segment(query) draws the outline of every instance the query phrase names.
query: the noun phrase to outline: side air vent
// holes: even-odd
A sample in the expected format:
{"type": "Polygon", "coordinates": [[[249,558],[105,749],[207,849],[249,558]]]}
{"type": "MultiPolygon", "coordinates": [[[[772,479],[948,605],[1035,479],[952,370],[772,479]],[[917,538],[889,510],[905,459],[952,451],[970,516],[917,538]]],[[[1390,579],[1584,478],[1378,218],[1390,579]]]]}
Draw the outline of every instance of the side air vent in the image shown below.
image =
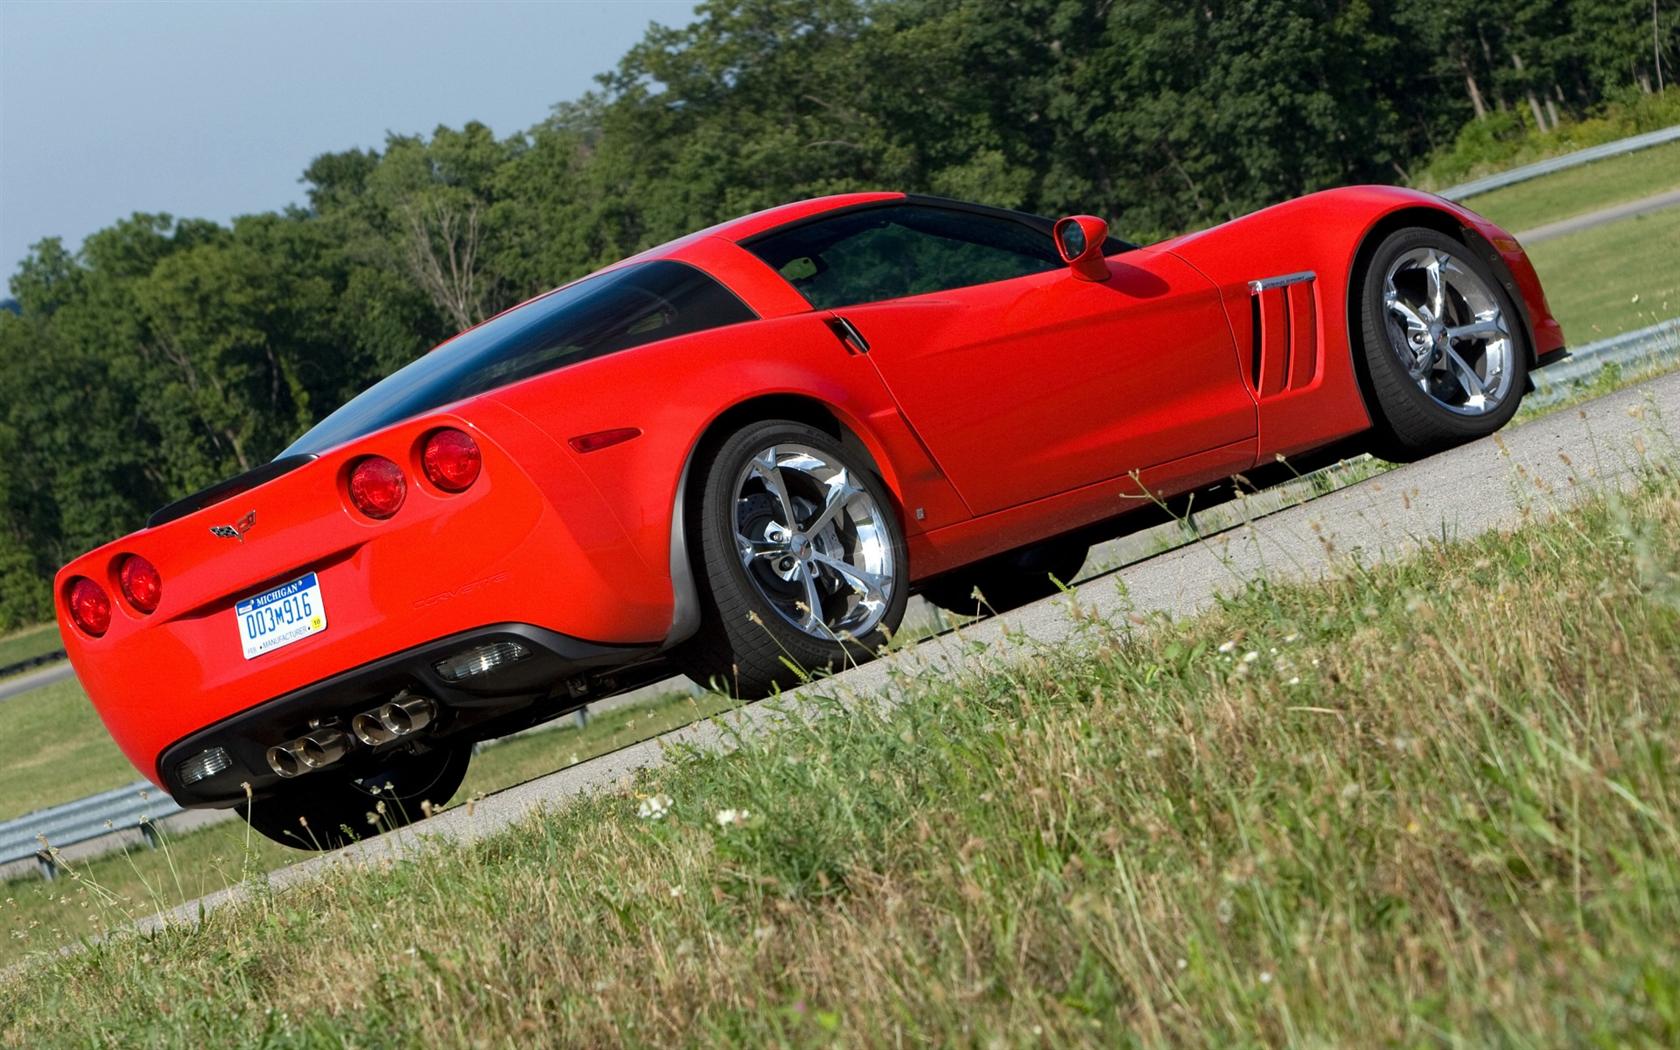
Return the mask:
{"type": "Polygon", "coordinates": [[[1301,272],[1249,282],[1251,333],[1250,382],[1257,395],[1263,399],[1305,387],[1313,381],[1318,372],[1318,342],[1315,273],[1301,272]]]}

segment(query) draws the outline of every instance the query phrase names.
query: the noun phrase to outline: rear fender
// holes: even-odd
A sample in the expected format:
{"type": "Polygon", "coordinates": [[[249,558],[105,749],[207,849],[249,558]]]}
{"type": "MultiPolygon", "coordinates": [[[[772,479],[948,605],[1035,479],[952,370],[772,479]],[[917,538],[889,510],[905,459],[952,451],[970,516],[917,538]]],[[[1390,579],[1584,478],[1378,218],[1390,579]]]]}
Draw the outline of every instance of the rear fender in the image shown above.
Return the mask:
{"type": "Polygon", "coordinates": [[[699,612],[684,514],[700,482],[695,475],[707,442],[752,420],[766,418],[832,419],[843,437],[853,437],[868,454],[899,507],[914,565],[923,532],[968,519],[968,510],[911,429],[866,356],[849,352],[818,315],[810,313],[712,330],[589,362],[497,392],[494,397],[548,432],[592,482],[645,562],[658,568],[671,592],[671,615],[665,639],[667,646],[685,639],[699,624],[699,612]],[[572,438],[620,428],[636,428],[640,435],[594,452],[579,452],[572,438]],[[648,377],[658,377],[657,390],[650,390],[648,377]]]}

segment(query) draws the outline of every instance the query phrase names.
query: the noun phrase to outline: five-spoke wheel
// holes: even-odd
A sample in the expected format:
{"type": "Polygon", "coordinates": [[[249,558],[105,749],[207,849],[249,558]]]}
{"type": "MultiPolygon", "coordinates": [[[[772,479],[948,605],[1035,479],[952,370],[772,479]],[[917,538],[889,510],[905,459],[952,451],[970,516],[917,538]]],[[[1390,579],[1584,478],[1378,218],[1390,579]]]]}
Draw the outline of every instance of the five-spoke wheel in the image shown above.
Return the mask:
{"type": "Polygon", "coordinates": [[[908,591],[904,543],[892,502],[866,455],[819,430],[790,420],[752,423],[709,451],[695,468],[704,471],[704,488],[690,520],[691,534],[699,540],[697,583],[705,610],[698,634],[676,651],[676,659],[691,676],[743,696],[755,696],[795,684],[809,675],[873,657],[902,618],[908,591]]]}
{"type": "Polygon", "coordinates": [[[754,455],[740,471],[735,488],[736,539],[744,569],[760,596],[788,621],[807,634],[824,639],[857,638],[868,634],[882,622],[892,598],[895,556],[888,519],[872,495],[843,464],[806,444],[769,444],[754,455]]]}
{"type": "Polygon", "coordinates": [[[1461,243],[1435,230],[1412,228],[1391,233],[1376,249],[1364,273],[1362,310],[1364,363],[1371,387],[1377,451],[1389,459],[1407,460],[1496,431],[1515,413],[1526,381],[1527,349],[1521,321],[1507,293],[1485,263],[1461,243]]]}

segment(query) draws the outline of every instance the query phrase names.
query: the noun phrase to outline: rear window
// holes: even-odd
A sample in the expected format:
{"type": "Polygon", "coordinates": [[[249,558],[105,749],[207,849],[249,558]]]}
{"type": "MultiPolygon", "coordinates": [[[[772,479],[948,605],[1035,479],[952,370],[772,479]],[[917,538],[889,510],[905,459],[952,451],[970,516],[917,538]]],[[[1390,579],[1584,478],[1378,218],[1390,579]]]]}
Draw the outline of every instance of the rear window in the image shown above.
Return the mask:
{"type": "Polygon", "coordinates": [[[708,275],[686,264],[658,259],[589,277],[495,318],[461,334],[367,389],[316,425],[281,454],[318,453],[434,408],[579,362],[664,339],[756,319],[756,315],[732,293],[708,275]]]}

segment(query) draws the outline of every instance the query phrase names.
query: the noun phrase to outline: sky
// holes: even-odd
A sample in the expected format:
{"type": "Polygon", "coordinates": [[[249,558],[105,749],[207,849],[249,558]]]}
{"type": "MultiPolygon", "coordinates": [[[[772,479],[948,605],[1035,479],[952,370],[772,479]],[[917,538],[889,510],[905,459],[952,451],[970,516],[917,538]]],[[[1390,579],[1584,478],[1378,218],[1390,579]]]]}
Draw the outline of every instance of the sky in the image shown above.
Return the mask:
{"type": "Polygon", "coordinates": [[[554,103],[579,97],[655,22],[677,26],[693,19],[693,0],[429,0],[250,0],[207,3],[157,0],[0,0],[0,274],[8,278],[34,242],[56,235],[75,248],[86,235],[138,210],[218,220],[303,202],[300,173],[320,153],[383,145],[387,132],[422,133],[479,119],[502,137],[540,122],[554,103]]]}

